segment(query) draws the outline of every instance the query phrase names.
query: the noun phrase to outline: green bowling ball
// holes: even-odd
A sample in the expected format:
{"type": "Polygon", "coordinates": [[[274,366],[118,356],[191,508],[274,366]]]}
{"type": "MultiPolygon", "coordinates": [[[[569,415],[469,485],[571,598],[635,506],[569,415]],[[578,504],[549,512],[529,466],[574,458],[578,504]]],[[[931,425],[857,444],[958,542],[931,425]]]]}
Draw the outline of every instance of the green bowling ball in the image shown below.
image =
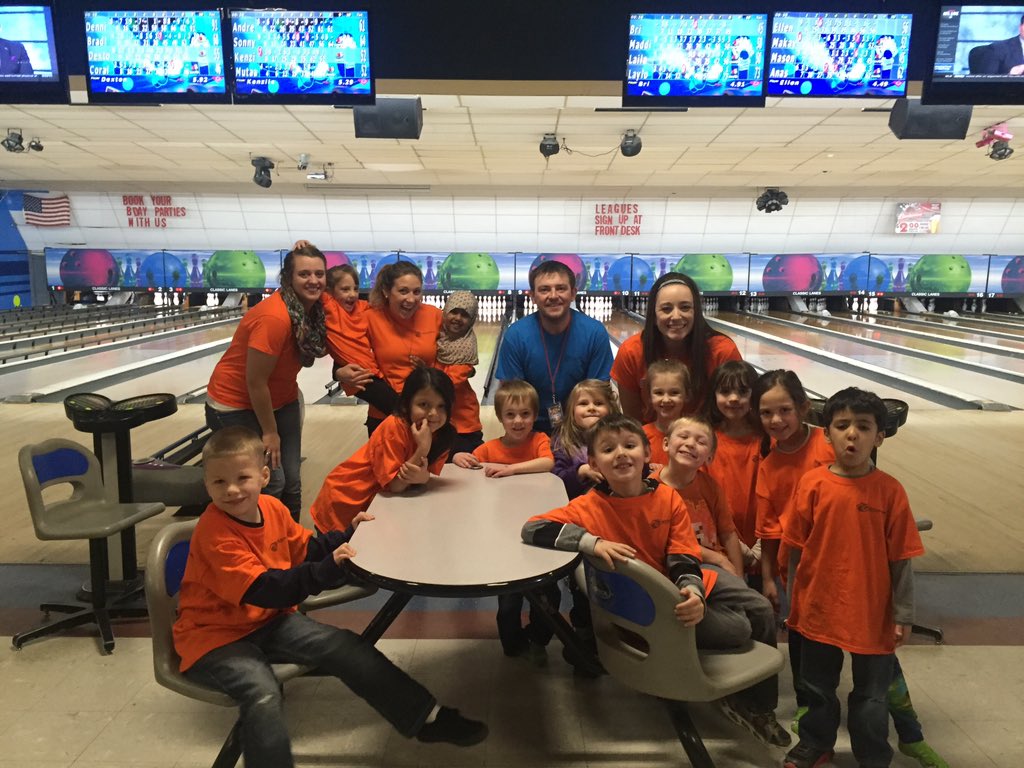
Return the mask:
{"type": "Polygon", "coordinates": [[[702,292],[713,292],[730,291],[733,281],[733,273],[732,266],[723,254],[687,254],[677,262],[672,271],[686,274],[693,278],[702,292]]]}
{"type": "Polygon", "coordinates": [[[493,258],[488,253],[450,253],[445,259],[438,270],[437,275],[438,288],[442,290],[465,290],[488,291],[497,289],[499,282],[499,270],[493,258]]]}
{"type": "Polygon", "coordinates": [[[971,269],[965,258],[958,254],[928,254],[923,256],[910,268],[907,280],[907,291],[915,292],[964,293],[970,288],[972,275],[971,269]]]}
{"type": "Polygon", "coordinates": [[[266,285],[266,271],[263,263],[253,250],[219,250],[214,252],[206,263],[203,278],[205,287],[211,289],[263,289],[266,285]]]}

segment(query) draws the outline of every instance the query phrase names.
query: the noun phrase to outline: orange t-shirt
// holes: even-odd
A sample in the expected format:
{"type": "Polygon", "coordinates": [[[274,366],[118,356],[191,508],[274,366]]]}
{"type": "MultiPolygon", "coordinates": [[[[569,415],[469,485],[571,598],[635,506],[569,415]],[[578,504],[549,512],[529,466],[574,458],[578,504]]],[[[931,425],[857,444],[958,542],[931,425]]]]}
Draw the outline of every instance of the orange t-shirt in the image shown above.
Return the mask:
{"type": "Polygon", "coordinates": [[[272,404],[275,410],[298,399],[297,374],[302,367],[286,306],[278,291],[246,312],[239,323],[228,348],[216,365],[209,381],[207,392],[210,398],[220,404],[237,409],[252,409],[246,381],[247,352],[252,349],[278,358],[268,380],[272,404]]]}
{"type": "MultiPolygon", "coordinates": [[[[368,324],[365,314],[369,306],[365,300],[358,300],[352,312],[347,311],[332,298],[331,302],[337,307],[337,316],[338,322],[336,328],[329,322],[328,331],[336,331],[334,342],[334,349],[344,362],[357,365],[369,371],[377,377],[381,374],[371,349],[368,334],[368,324]]],[[[329,302],[325,302],[325,311],[329,302]]]]}
{"type": "Polygon", "coordinates": [[[830,464],[835,461],[835,454],[822,429],[810,426],[810,435],[802,447],[795,452],[785,453],[774,447],[760,463],[756,483],[757,506],[756,517],[756,535],[763,539],[781,539],[786,515],[791,508],[796,487],[802,476],[815,467],[830,464]]]}
{"type": "MultiPolygon", "coordinates": [[[[395,414],[384,419],[366,444],[332,470],[325,479],[310,511],[315,524],[320,531],[346,530],[357,513],[367,509],[374,497],[396,477],[400,468],[415,451],[415,443],[409,424],[395,414]]],[[[447,456],[445,452],[428,468],[432,474],[439,474],[447,456]]]]}
{"type": "MultiPolygon", "coordinates": [[[[640,397],[643,405],[643,421],[648,422],[654,420],[654,413],[650,405],[646,376],[647,365],[644,360],[642,339],[639,333],[622,342],[615,357],[611,370],[611,375],[620,389],[632,392],[640,397]]],[[[707,357],[704,374],[709,381],[716,368],[724,362],[742,359],[738,349],[732,339],[724,335],[711,335],[707,341],[707,357]]],[[[686,401],[683,411],[685,415],[698,412],[704,403],[691,400],[686,401]]],[[[691,364],[688,359],[680,358],[689,369],[691,364]]]]}
{"type": "Polygon", "coordinates": [[[668,464],[668,456],[664,446],[664,440],[666,436],[657,426],[656,422],[651,422],[643,425],[643,431],[647,435],[650,445],[651,463],[659,464],[664,466],[668,464]]]}
{"type": "MultiPolygon", "coordinates": [[[[634,497],[610,496],[595,489],[570,501],[568,505],[535,516],[530,520],[544,520],[577,525],[593,535],[613,543],[625,543],[635,548],[639,559],[668,577],[667,556],[676,554],[691,556],[701,561],[701,549],[696,539],[686,505],[675,491],[667,486],[659,484],[654,491],[634,497]]],[[[705,595],[709,594],[717,577],[713,571],[703,571],[705,595]]]]}
{"type": "MultiPolygon", "coordinates": [[[[715,480],[706,473],[698,471],[694,480],[682,489],[673,489],[686,503],[697,541],[702,546],[717,552],[724,552],[723,537],[736,531],[731,509],[723,491],[715,480]]],[[[653,476],[661,482],[661,472],[653,476]]]]}
{"type": "Polygon", "coordinates": [[[756,484],[761,458],[760,452],[761,440],[756,434],[735,438],[716,430],[717,446],[713,460],[703,468],[717,483],[724,493],[732,513],[737,532],[741,540],[750,548],[756,543],[756,515],[757,507],[756,484]]]}
{"type": "Polygon", "coordinates": [[[449,420],[458,434],[465,434],[482,431],[479,400],[469,381],[475,372],[474,366],[463,364],[437,364],[436,366],[450,377],[455,389],[455,398],[449,420]]]}
{"type": "Polygon", "coordinates": [[[550,439],[546,434],[538,432],[532,432],[527,440],[523,441],[520,445],[512,447],[506,447],[499,438],[487,441],[474,450],[473,454],[479,461],[484,462],[503,464],[515,464],[539,458],[554,458],[550,444],[550,439]]]}
{"type": "Polygon", "coordinates": [[[305,561],[309,539],[313,534],[293,520],[287,508],[275,498],[262,494],[258,500],[263,522],[259,526],[242,522],[211,503],[199,518],[193,534],[179,596],[178,617],[173,626],[174,647],[181,658],[180,671],[186,671],[207,653],[244,637],[283,613],[291,612],[296,609],[268,609],[241,602],[246,592],[260,575],[271,569],[289,569],[305,561]]]}
{"type": "Polygon", "coordinates": [[[784,525],[784,542],[790,547],[803,549],[792,590],[792,604],[788,624],[807,638],[861,654],[892,654],[895,649],[890,563],[923,555],[924,551],[904,488],[896,479],[877,469],[860,478],[839,477],[824,466],[810,470],[798,483],[793,509],[784,525]]]}
{"type": "MultiPolygon", "coordinates": [[[[382,376],[396,393],[401,393],[405,381],[416,365],[409,357],[414,356],[419,358],[428,366],[434,366],[436,357],[437,341],[442,322],[442,310],[423,303],[408,321],[395,318],[386,307],[369,307],[365,313],[368,329],[368,336],[382,376]]],[[[370,417],[379,418],[386,416],[371,406],[369,412],[370,417]]]]}

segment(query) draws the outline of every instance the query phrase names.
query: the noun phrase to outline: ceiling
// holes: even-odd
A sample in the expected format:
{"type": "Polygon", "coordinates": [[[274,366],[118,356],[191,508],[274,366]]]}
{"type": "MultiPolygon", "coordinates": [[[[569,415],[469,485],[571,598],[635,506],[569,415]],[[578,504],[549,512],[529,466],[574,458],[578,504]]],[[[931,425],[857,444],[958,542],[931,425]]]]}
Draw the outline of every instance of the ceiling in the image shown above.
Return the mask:
{"type": "MultiPolygon", "coordinates": [[[[263,194],[252,182],[251,156],[267,156],[276,162],[271,193],[347,195],[383,194],[539,196],[706,197],[745,196],[770,185],[807,197],[867,197],[912,196],[1015,197],[1024,186],[1024,151],[1004,161],[992,161],[974,143],[986,126],[1009,120],[1010,129],[1024,130],[1024,107],[975,107],[967,140],[897,140],[886,125],[892,100],[770,99],[765,109],[693,109],[688,112],[620,111],[617,82],[479,81],[378,81],[378,96],[421,95],[424,103],[424,126],[420,140],[354,139],[352,110],[317,106],[196,106],[116,107],[81,104],[0,106],[0,131],[19,127],[26,141],[39,136],[44,152],[0,153],[0,187],[73,191],[263,194]],[[641,154],[627,159],[615,151],[624,131],[635,128],[644,142],[641,154]],[[309,181],[296,167],[300,152],[311,155],[309,171],[333,163],[333,180],[309,181]],[[569,149],[545,160],[537,149],[543,134],[554,131],[569,149]]],[[[73,100],[83,101],[86,95],[72,83],[73,100]]]]}

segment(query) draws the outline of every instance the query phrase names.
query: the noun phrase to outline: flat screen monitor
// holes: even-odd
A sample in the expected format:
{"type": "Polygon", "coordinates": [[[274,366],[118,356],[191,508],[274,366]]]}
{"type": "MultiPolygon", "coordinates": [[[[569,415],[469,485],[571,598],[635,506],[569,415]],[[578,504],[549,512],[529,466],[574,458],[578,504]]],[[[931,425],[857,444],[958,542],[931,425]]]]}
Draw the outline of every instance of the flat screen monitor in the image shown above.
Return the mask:
{"type": "Polygon", "coordinates": [[[1021,40],[1024,29],[1024,4],[1013,5],[943,5],[940,14],[933,67],[922,93],[922,104],[1024,104],[1024,51],[1021,40]]]}
{"type": "Polygon", "coordinates": [[[68,101],[67,89],[59,66],[55,40],[52,9],[47,5],[12,5],[0,4],[0,103],[59,103],[68,101]]]}
{"type": "Polygon", "coordinates": [[[791,294],[810,296],[825,295],[843,295],[865,293],[868,289],[869,254],[863,253],[759,253],[750,255],[749,288],[751,295],[772,294],[778,295],[791,294]]]}
{"type": "Polygon", "coordinates": [[[748,289],[749,255],[745,253],[693,253],[685,254],[636,255],[633,260],[644,263],[650,269],[650,278],[646,283],[646,289],[634,290],[634,293],[647,294],[653,282],[667,272],[676,272],[686,274],[695,280],[702,295],[722,296],[745,295],[748,289]]]}
{"type": "Polygon", "coordinates": [[[233,87],[236,100],[256,102],[353,104],[373,104],[375,96],[370,54],[370,40],[368,12],[359,11],[231,10],[233,87]]]}
{"type": "Polygon", "coordinates": [[[991,255],[989,263],[989,270],[986,291],[989,298],[1015,297],[1024,297],[1024,255],[991,255]]]}
{"type": "Polygon", "coordinates": [[[429,292],[449,292],[457,290],[469,290],[479,294],[503,294],[513,292],[515,287],[515,255],[511,253],[491,252],[410,252],[402,251],[401,258],[416,264],[423,275],[423,290],[429,292]]]}
{"type": "Polygon", "coordinates": [[[622,102],[624,107],[764,106],[763,84],[767,14],[699,14],[639,13],[630,15],[626,66],[622,102]]]}
{"type": "Polygon", "coordinates": [[[767,95],[772,96],[899,98],[906,95],[912,16],[907,13],[878,14],[874,13],[776,12],[773,17],[771,41],[768,60],[767,95]]]}
{"type": "Polygon", "coordinates": [[[220,10],[92,10],[85,12],[85,21],[88,67],[88,88],[90,101],[104,103],[180,103],[229,101],[226,85],[220,10]]]}
{"type": "Polygon", "coordinates": [[[905,295],[928,297],[984,297],[989,275],[989,256],[973,254],[871,254],[870,268],[861,281],[867,293],[905,295]]]}

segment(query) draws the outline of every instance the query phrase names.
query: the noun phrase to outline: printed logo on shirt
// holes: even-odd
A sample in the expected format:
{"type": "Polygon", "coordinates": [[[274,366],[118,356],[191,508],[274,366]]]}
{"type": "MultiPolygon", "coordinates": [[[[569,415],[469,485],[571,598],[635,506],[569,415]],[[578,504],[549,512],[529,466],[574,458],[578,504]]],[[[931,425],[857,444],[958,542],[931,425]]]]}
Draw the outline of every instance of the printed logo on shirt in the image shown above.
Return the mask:
{"type": "Polygon", "coordinates": [[[885,510],[883,509],[873,507],[863,502],[857,504],[857,508],[859,512],[881,514],[885,514],[885,510]]]}
{"type": "Polygon", "coordinates": [[[658,519],[652,520],[650,524],[652,529],[658,529],[662,525],[669,525],[671,522],[671,517],[666,519],[658,519]]]}
{"type": "Polygon", "coordinates": [[[270,549],[272,552],[276,552],[279,544],[283,542],[286,543],[286,537],[282,537],[275,541],[270,544],[270,549]]]}

